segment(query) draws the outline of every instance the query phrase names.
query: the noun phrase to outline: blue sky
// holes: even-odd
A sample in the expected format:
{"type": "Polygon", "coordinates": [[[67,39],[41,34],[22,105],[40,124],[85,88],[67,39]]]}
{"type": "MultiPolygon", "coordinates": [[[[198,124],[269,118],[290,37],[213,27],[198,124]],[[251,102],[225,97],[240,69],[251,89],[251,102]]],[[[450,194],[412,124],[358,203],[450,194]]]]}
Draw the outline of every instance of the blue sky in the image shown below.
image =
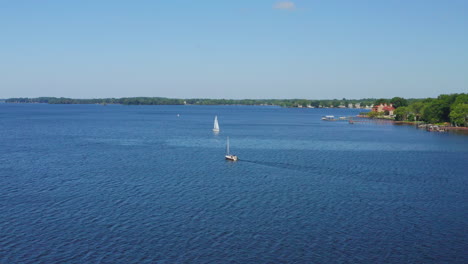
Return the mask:
{"type": "Polygon", "coordinates": [[[154,1],[85,0],[79,1],[16,1],[0,1],[0,98],[17,97],[60,96],[78,98],[118,97],[131,96],[159,96],[181,98],[304,98],[311,99],[381,97],[432,97],[442,93],[468,92],[468,1],[464,0],[381,0],[322,0],[272,1],[268,0],[154,1]]]}

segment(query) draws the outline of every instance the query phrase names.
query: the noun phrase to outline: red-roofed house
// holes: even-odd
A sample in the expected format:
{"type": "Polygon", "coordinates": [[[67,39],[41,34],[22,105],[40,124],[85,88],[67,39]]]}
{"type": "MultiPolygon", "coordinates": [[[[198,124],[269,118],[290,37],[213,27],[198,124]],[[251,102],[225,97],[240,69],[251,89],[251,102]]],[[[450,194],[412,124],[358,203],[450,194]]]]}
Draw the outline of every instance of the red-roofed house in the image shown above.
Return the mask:
{"type": "Polygon", "coordinates": [[[389,114],[387,115],[393,115],[393,113],[395,109],[392,104],[387,105],[386,103],[384,104],[380,103],[382,104],[373,106],[372,111],[375,112],[384,112],[389,114]]]}

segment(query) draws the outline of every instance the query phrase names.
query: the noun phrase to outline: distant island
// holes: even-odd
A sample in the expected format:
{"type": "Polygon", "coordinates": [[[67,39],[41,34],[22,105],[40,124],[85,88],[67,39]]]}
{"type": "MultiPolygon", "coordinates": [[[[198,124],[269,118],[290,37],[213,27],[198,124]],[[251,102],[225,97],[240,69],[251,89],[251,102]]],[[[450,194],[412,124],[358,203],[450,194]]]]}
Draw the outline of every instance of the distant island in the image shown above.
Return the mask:
{"type": "Polygon", "coordinates": [[[60,97],[16,98],[4,99],[5,103],[37,103],[60,104],[99,104],[144,105],[265,105],[285,107],[310,108],[354,108],[367,109],[372,110],[360,114],[373,118],[380,118],[389,119],[402,122],[411,122],[446,123],[456,126],[468,127],[468,94],[463,93],[457,94],[440,95],[436,98],[407,99],[400,97],[394,97],[390,99],[381,98],[381,99],[370,98],[360,99],[330,99],[318,100],[296,99],[179,99],[159,97],[135,97],[113,98],[89,99],[76,99],[60,97]]]}

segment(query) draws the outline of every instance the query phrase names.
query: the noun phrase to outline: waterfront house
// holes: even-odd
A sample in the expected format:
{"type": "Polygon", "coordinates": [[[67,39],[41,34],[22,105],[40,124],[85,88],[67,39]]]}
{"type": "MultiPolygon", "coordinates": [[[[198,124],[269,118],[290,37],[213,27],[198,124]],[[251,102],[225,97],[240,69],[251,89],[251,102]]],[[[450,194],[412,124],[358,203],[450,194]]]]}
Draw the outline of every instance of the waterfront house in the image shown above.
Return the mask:
{"type": "Polygon", "coordinates": [[[372,107],[372,111],[375,112],[384,112],[384,113],[389,115],[393,115],[393,113],[395,109],[392,104],[387,105],[386,103],[384,104],[381,103],[380,105],[376,105],[372,107]]]}

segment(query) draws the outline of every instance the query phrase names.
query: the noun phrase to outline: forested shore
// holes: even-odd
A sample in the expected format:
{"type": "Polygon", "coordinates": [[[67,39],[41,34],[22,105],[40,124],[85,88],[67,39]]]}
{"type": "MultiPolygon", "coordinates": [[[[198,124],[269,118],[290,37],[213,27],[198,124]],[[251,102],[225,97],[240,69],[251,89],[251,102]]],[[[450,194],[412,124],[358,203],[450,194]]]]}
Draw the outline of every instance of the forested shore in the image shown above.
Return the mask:
{"type": "MultiPolygon", "coordinates": [[[[59,97],[39,97],[35,98],[10,98],[5,100],[6,103],[37,103],[60,104],[112,104],[135,105],[268,105],[285,107],[324,108],[360,108],[371,107],[377,99],[375,98],[353,99],[348,99],[344,98],[340,99],[319,99],[315,100],[301,99],[210,99],[204,98],[186,99],[182,99],[158,97],[135,97],[113,98],[83,99],[78,99],[59,97]]],[[[407,99],[410,101],[420,99],[407,99]]]]}
{"type": "MultiPolygon", "coordinates": [[[[468,127],[468,94],[462,93],[460,94],[444,94],[440,95],[436,98],[429,98],[410,101],[402,98],[393,102],[392,106],[396,108],[391,116],[387,116],[387,118],[391,118],[397,121],[416,122],[422,122],[435,124],[439,124],[468,127]]],[[[385,117],[386,113],[373,111],[366,114],[370,117],[378,118],[381,117],[385,117]]],[[[392,103],[391,100],[380,99],[374,103],[376,105],[381,103],[386,104],[392,103]]]]}
{"type": "Polygon", "coordinates": [[[375,105],[384,104],[391,104],[395,109],[393,115],[389,116],[388,113],[372,111],[368,113],[369,117],[384,117],[391,118],[397,121],[422,121],[430,123],[449,123],[455,126],[468,126],[468,94],[462,93],[460,94],[446,94],[440,95],[436,98],[407,99],[400,97],[394,97],[390,99],[377,99],[373,98],[357,99],[330,99],[318,100],[296,99],[181,99],[158,97],[135,97],[113,98],[87,99],[78,99],[59,97],[17,98],[5,99],[5,103],[37,103],[60,104],[111,104],[134,105],[268,105],[286,107],[330,108],[370,108],[375,105]]]}

